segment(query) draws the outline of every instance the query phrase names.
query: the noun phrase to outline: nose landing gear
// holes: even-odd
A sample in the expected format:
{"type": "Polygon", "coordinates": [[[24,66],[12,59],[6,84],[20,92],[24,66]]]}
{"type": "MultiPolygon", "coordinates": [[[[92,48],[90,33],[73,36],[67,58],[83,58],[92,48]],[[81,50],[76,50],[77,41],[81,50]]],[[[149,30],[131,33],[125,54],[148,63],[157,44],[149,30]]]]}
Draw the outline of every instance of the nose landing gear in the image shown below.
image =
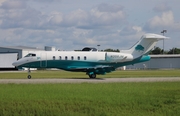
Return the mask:
{"type": "Polygon", "coordinates": [[[30,76],[31,71],[29,67],[28,70],[28,74],[27,78],[30,79],[31,79],[31,74],[30,76]]]}

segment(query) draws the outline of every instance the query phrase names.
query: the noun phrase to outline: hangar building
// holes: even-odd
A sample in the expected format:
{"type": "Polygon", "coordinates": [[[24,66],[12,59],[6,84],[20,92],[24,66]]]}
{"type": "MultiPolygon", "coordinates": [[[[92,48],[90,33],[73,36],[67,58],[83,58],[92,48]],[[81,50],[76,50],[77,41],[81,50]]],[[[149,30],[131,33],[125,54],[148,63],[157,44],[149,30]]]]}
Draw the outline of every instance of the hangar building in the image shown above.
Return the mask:
{"type": "Polygon", "coordinates": [[[150,61],[139,63],[138,64],[130,65],[126,66],[126,69],[176,69],[180,68],[180,54],[176,54],[178,55],[148,55],[151,57],[150,61]]]}
{"type": "Polygon", "coordinates": [[[55,49],[56,48],[52,47],[45,46],[45,49],[41,49],[32,47],[18,46],[14,47],[0,47],[0,70],[13,70],[16,68],[11,64],[15,61],[17,61],[17,59],[21,58],[28,54],[28,53],[32,53],[33,51],[33,53],[37,51],[55,51],[55,49]]]}

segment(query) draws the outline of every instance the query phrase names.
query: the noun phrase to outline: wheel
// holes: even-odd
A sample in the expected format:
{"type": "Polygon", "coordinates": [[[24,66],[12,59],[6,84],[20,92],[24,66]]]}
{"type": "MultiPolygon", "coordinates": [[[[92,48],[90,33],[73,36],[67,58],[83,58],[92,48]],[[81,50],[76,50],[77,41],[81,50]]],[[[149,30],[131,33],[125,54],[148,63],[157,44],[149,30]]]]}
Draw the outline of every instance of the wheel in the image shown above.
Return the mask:
{"type": "Polygon", "coordinates": [[[28,75],[27,78],[30,79],[31,79],[31,75],[28,75]]]}
{"type": "Polygon", "coordinates": [[[92,78],[96,78],[96,74],[90,74],[89,77],[92,78]]]}

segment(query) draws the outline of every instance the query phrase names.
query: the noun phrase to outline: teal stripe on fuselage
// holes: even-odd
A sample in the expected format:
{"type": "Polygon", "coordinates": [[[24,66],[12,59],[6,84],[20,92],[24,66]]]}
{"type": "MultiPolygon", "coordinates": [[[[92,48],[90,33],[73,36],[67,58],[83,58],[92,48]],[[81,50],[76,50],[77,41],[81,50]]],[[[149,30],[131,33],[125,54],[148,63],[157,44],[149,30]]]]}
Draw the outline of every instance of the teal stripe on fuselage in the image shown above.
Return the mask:
{"type": "Polygon", "coordinates": [[[37,61],[24,64],[18,67],[36,68],[57,68],[67,70],[73,67],[74,68],[89,67],[94,67],[98,65],[109,65],[109,63],[105,62],[104,63],[100,62],[93,62],[85,61],[69,60],[49,60],[45,61],[46,60],[42,61],[37,61]]]}

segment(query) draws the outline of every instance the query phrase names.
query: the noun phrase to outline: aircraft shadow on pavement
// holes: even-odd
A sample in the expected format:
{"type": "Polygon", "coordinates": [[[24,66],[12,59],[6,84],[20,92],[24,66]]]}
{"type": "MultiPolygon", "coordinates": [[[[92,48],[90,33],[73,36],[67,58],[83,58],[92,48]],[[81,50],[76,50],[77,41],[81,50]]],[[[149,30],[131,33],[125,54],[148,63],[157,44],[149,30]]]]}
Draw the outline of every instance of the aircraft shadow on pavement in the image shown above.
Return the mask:
{"type": "Polygon", "coordinates": [[[61,78],[64,79],[76,79],[89,80],[106,80],[103,78],[61,78]]]}

